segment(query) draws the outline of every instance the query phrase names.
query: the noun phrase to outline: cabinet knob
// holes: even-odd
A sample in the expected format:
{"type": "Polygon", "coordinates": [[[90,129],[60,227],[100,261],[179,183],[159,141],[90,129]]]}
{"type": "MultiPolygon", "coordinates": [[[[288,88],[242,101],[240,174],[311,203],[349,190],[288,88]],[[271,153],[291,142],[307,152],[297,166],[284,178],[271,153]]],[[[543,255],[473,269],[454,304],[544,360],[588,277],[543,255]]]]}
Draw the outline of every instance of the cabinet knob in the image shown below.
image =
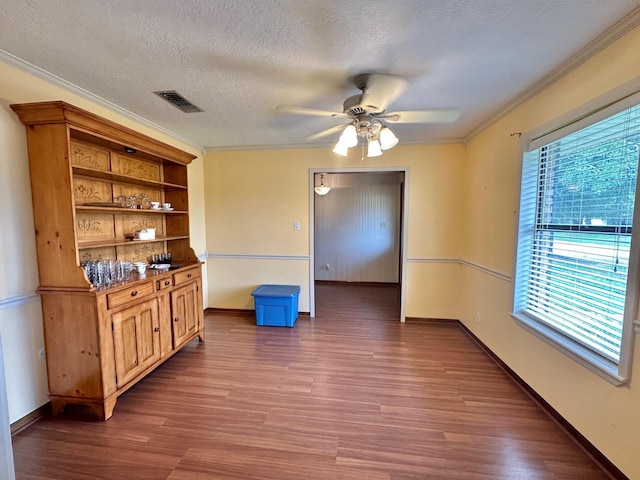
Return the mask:
{"type": "Polygon", "coordinates": [[[191,278],[192,276],[192,275],[190,272],[187,276],[187,278],[191,278]]]}
{"type": "Polygon", "coordinates": [[[154,332],[159,332],[160,330],[160,328],[159,327],[155,327],[154,330],[154,332]]]}
{"type": "Polygon", "coordinates": [[[138,292],[134,290],[134,291],[131,292],[131,296],[133,297],[137,295],[138,293],[138,292]]]}
{"type": "Polygon", "coordinates": [[[168,280],[164,282],[165,287],[166,286],[170,285],[170,280],[169,282],[168,280]]]}
{"type": "Polygon", "coordinates": [[[177,316],[175,319],[174,317],[174,322],[178,322],[179,320],[179,319],[177,316]]]}

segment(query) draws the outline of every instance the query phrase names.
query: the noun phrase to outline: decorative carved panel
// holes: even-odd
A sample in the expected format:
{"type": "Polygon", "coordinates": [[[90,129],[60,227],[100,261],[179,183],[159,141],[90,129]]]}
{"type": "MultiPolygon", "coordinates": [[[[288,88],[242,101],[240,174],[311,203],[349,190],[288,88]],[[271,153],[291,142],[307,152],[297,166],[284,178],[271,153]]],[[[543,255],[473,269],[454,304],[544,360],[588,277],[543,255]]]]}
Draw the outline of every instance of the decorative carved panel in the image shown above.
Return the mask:
{"type": "Polygon", "coordinates": [[[139,261],[148,262],[153,254],[160,254],[164,252],[163,246],[163,242],[143,243],[138,243],[134,241],[131,245],[118,246],[118,259],[135,262],[139,261]]]}
{"type": "Polygon", "coordinates": [[[137,199],[138,205],[141,200],[143,195],[147,195],[149,202],[153,201],[162,202],[161,190],[145,187],[132,185],[114,184],[113,187],[113,196],[115,201],[120,196],[131,197],[129,196],[137,195],[137,199]]]}
{"type": "Polygon", "coordinates": [[[73,140],[70,144],[70,157],[72,165],[96,169],[98,170],[109,171],[110,169],[109,152],[91,147],[79,142],[73,140]]]}
{"type": "Polygon", "coordinates": [[[125,237],[133,234],[138,231],[148,228],[155,228],[157,237],[158,236],[164,235],[162,216],[155,214],[145,215],[142,213],[138,215],[136,214],[117,215],[115,221],[115,229],[117,237],[125,237]]]}
{"type": "Polygon", "coordinates": [[[156,163],[146,161],[140,159],[118,154],[113,154],[112,159],[112,170],[117,173],[143,179],[147,180],[160,181],[160,165],[156,163]]]}
{"type": "Polygon", "coordinates": [[[112,202],[111,184],[104,182],[75,177],[73,181],[73,194],[76,205],[80,205],[95,202],[112,202]]]}
{"type": "Polygon", "coordinates": [[[104,248],[99,248],[84,250],[80,250],[79,255],[80,261],[95,261],[112,260],[116,258],[116,252],[114,247],[102,247],[104,248]]]}
{"type": "Polygon", "coordinates": [[[86,213],[78,213],[76,219],[77,235],[79,241],[87,241],[114,238],[115,234],[113,215],[106,214],[86,213]]]}

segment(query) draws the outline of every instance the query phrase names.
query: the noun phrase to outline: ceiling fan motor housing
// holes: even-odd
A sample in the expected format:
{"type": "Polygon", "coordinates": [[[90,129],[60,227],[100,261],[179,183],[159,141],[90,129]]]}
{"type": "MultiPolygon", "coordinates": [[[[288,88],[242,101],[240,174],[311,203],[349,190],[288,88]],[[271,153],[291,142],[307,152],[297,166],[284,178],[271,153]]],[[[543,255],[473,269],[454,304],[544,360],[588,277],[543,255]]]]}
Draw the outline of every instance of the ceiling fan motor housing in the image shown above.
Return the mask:
{"type": "Polygon", "coordinates": [[[361,105],[362,101],[362,94],[358,94],[347,98],[343,103],[343,112],[353,117],[364,114],[369,113],[365,107],[361,105]]]}

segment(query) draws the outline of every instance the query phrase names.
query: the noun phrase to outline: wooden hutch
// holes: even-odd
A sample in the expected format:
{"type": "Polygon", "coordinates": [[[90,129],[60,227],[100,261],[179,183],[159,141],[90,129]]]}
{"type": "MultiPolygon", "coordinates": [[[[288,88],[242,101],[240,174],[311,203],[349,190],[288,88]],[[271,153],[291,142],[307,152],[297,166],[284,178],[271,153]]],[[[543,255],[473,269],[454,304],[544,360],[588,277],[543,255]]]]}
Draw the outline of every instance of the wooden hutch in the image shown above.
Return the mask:
{"type": "Polygon", "coordinates": [[[187,165],[196,157],[149,137],[61,101],[10,105],[26,127],[27,135],[39,275],[38,292],[41,296],[50,399],[54,415],[68,404],[88,404],[104,421],[111,416],[118,396],[128,389],[194,338],[204,339],[201,266],[190,245],[188,207],[187,165]],[[80,264],[87,261],[149,261],[150,256],[171,253],[172,270],[147,270],[144,274],[133,273],[126,279],[108,286],[94,286],[80,264]],[[170,202],[173,210],[128,208],[117,203],[118,199],[141,196],[149,201],[170,202]],[[134,240],[134,232],[155,227],[156,237],[152,240],[134,240]]]}

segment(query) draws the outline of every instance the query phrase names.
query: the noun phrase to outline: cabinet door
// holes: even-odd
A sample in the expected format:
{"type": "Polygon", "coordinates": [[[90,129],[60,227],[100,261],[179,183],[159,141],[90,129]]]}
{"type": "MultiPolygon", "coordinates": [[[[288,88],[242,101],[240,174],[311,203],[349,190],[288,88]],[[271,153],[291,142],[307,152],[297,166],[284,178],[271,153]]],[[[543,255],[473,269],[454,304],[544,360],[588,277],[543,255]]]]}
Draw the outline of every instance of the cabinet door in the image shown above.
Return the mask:
{"type": "Polygon", "coordinates": [[[193,282],[176,289],[171,292],[171,304],[174,348],[177,348],[194,335],[198,329],[197,300],[197,283],[193,282]]]}
{"type": "Polygon", "coordinates": [[[115,362],[118,389],[123,386],[160,359],[160,332],[157,299],[154,298],[126,309],[112,315],[115,362]]]}

